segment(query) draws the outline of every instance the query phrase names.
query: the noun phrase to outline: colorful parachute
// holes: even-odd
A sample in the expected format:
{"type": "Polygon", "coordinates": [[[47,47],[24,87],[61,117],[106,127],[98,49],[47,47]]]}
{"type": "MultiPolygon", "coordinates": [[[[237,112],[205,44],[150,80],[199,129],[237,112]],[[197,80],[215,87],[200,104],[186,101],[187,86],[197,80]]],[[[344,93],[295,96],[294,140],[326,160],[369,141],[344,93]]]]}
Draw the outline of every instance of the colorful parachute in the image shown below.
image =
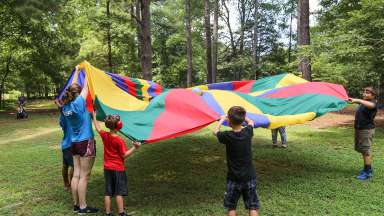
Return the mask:
{"type": "MultiPolygon", "coordinates": [[[[100,70],[92,66],[88,62],[84,62],[79,65],[82,70],[80,74],[79,82],[82,86],[84,78],[88,80],[90,93],[87,100],[88,110],[92,110],[92,106],[97,107],[97,120],[103,120],[107,114],[119,114],[123,122],[121,133],[130,138],[148,143],[175,137],[195,131],[208,125],[217,120],[221,115],[225,114],[230,107],[236,105],[243,106],[247,111],[247,116],[255,122],[255,127],[274,128],[286,125],[300,124],[320,116],[328,112],[340,110],[345,107],[348,96],[344,88],[340,85],[322,82],[309,82],[292,74],[283,74],[269,77],[258,80],[236,81],[203,85],[188,89],[166,89],[155,82],[130,78],[100,70]]],[[[66,84],[66,88],[72,80],[72,74],[66,84]]]]}

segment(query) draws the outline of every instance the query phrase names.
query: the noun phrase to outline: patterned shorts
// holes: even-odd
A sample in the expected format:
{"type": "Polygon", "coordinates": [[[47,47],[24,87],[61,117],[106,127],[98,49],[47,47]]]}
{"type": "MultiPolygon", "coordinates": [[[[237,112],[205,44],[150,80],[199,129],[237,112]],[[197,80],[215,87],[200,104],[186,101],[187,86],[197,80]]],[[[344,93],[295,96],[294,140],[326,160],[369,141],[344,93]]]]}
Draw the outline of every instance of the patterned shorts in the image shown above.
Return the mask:
{"type": "Polygon", "coordinates": [[[224,207],[228,209],[229,210],[235,210],[237,206],[237,203],[241,195],[243,196],[244,204],[245,204],[245,208],[249,210],[258,210],[260,207],[259,200],[256,189],[256,178],[254,178],[246,182],[241,182],[233,181],[228,179],[227,181],[226,192],[224,198],[224,207]]]}

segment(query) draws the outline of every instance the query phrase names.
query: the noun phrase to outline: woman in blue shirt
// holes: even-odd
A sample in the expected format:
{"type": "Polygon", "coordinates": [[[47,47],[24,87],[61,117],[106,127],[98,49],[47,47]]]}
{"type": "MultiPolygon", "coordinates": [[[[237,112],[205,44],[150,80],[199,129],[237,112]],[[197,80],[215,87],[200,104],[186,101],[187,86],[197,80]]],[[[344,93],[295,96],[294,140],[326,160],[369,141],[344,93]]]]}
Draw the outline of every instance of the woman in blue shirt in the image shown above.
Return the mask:
{"type": "Polygon", "coordinates": [[[94,162],[96,153],[96,148],[90,113],[86,109],[86,100],[88,93],[88,88],[87,79],[85,79],[83,89],[77,82],[80,71],[80,69],[77,65],[72,83],[65,93],[62,99],[63,103],[62,112],[68,123],[71,130],[71,142],[72,140],[71,150],[73,155],[74,169],[73,177],[71,183],[71,187],[74,204],[74,211],[80,213],[96,213],[98,209],[87,206],[86,199],[87,186],[88,182],[94,162]]]}

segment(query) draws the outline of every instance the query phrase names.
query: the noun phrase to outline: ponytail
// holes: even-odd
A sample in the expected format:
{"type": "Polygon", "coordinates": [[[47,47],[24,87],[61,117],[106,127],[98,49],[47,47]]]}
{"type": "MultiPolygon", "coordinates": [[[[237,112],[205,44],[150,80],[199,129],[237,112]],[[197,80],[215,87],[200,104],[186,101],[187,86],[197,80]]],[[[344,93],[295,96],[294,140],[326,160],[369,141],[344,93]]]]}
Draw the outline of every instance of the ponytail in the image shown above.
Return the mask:
{"type": "Polygon", "coordinates": [[[66,90],[62,98],[62,102],[64,105],[68,104],[74,100],[81,92],[82,89],[80,85],[76,83],[70,85],[66,90]]]}

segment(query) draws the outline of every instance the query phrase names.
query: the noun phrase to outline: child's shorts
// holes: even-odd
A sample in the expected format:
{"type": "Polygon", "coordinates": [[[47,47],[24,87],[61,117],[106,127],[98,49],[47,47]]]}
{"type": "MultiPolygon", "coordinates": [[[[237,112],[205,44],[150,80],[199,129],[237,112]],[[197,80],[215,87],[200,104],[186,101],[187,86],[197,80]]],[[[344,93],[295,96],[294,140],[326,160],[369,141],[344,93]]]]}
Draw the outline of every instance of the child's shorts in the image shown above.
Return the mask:
{"type": "Polygon", "coordinates": [[[364,129],[366,130],[355,129],[355,150],[365,155],[370,155],[371,153],[371,147],[373,142],[373,138],[375,131],[375,129],[364,129]]]}
{"type": "Polygon", "coordinates": [[[64,165],[73,167],[73,158],[71,150],[71,148],[65,148],[67,149],[62,149],[63,159],[63,163],[64,165]]]}
{"type": "Polygon", "coordinates": [[[239,182],[233,181],[228,179],[227,181],[226,192],[224,198],[224,207],[229,210],[235,210],[237,206],[237,203],[241,195],[243,196],[244,204],[245,204],[245,208],[249,210],[258,210],[260,207],[259,201],[256,189],[256,178],[254,178],[246,182],[239,182]]]}
{"type": "Polygon", "coordinates": [[[78,142],[73,142],[71,148],[72,154],[75,155],[73,156],[78,155],[82,157],[95,157],[96,155],[96,141],[92,138],[90,138],[90,139],[78,142]]]}
{"type": "Polygon", "coordinates": [[[110,170],[104,169],[105,187],[105,196],[109,196],[113,197],[118,195],[122,196],[126,196],[128,195],[127,182],[127,177],[125,171],[120,171],[110,170]]]}

